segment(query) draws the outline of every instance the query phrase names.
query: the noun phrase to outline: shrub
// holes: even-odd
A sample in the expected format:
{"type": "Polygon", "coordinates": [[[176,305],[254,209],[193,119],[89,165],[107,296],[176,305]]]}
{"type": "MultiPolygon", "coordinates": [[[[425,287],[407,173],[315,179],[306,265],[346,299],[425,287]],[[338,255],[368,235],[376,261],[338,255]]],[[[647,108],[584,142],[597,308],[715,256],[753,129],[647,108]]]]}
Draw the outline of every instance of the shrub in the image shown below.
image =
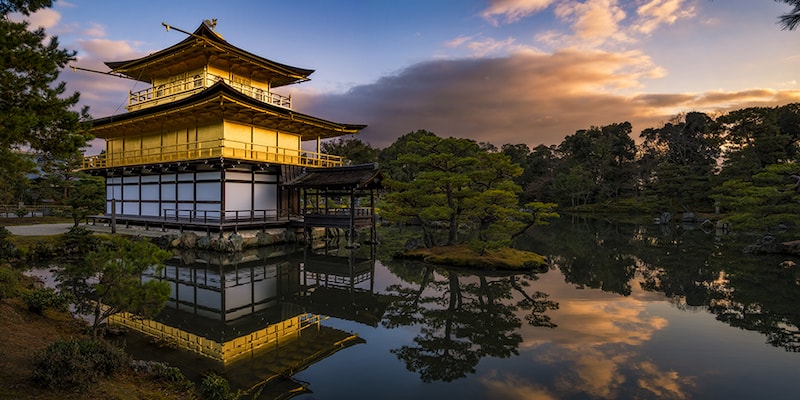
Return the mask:
{"type": "Polygon", "coordinates": [[[200,384],[200,393],[203,399],[210,400],[230,400],[235,398],[234,394],[230,391],[229,383],[227,379],[212,371],[205,373],[200,384]]]}
{"type": "Polygon", "coordinates": [[[11,268],[9,264],[0,265],[0,299],[9,298],[18,295],[19,285],[19,273],[11,268]]]}
{"type": "Polygon", "coordinates": [[[193,382],[187,378],[179,369],[160,362],[155,361],[133,360],[130,365],[135,372],[146,375],[152,379],[164,382],[174,389],[185,393],[190,392],[194,392],[195,386],[193,382]]]}
{"type": "Polygon", "coordinates": [[[15,256],[17,252],[17,249],[15,245],[7,240],[8,237],[11,236],[11,232],[4,227],[0,226],[0,260],[7,260],[15,256]]]}
{"type": "Polygon", "coordinates": [[[78,339],[69,341],[61,340],[54,342],[43,351],[38,353],[34,357],[33,379],[36,384],[46,388],[84,388],[101,376],[108,376],[124,368],[128,363],[128,357],[123,351],[104,341],[96,339],[78,339]]]}
{"type": "Polygon", "coordinates": [[[100,241],[97,237],[93,236],[92,231],[82,226],[72,226],[64,235],[64,245],[66,253],[75,253],[82,254],[91,251],[96,250],[100,242],[100,241]]]}
{"type": "Polygon", "coordinates": [[[52,288],[43,288],[39,289],[35,289],[23,294],[23,299],[27,305],[30,311],[38,314],[42,314],[44,310],[49,308],[61,311],[67,311],[70,301],[69,296],[57,292],[52,288]]]}

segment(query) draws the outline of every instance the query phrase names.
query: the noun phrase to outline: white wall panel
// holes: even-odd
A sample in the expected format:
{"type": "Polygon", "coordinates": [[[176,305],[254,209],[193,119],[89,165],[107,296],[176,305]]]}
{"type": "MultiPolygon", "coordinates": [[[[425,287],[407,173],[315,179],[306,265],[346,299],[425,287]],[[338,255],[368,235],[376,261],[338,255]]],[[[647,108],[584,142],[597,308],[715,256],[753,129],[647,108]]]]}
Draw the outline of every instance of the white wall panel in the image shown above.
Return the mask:
{"type": "Polygon", "coordinates": [[[141,200],[159,200],[159,186],[154,184],[149,184],[147,185],[142,185],[141,190],[141,200]]]}
{"type": "Polygon", "coordinates": [[[193,183],[178,183],[178,201],[194,201],[194,187],[193,183]]]}
{"type": "Polygon", "coordinates": [[[211,171],[209,172],[199,172],[195,175],[197,175],[197,180],[215,180],[219,181],[221,176],[220,171],[211,171]]]}
{"type": "Polygon", "coordinates": [[[139,186],[128,185],[124,185],[126,186],[123,186],[123,194],[122,192],[123,199],[127,201],[132,200],[139,200],[139,186]]]}
{"type": "Polygon", "coordinates": [[[162,201],[174,201],[176,198],[176,187],[174,183],[162,183],[161,188],[161,197],[162,201]]]}
{"type": "Polygon", "coordinates": [[[197,182],[197,201],[221,201],[221,183],[217,182],[197,182]]]}
{"type": "Polygon", "coordinates": [[[179,182],[180,181],[194,181],[194,173],[180,173],[177,178],[179,182]]]}
{"type": "Polygon", "coordinates": [[[225,182],[225,206],[226,210],[251,210],[251,183],[243,183],[225,182]]]}
{"type": "MultiPolygon", "coordinates": [[[[132,215],[138,215],[140,210],[139,209],[139,203],[137,202],[130,202],[126,201],[122,203],[122,207],[121,214],[132,215]]],[[[118,204],[119,206],[119,201],[118,204]]]]}
{"type": "Polygon", "coordinates": [[[278,177],[277,175],[267,174],[261,173],[263,174],[256,174],[255,173],[254,178],[256,182],[278,182],[278,177]]]}
{"type": "Polygon", "coordinates": [[[141,215],[146,216],[159,216],[159,204],[157,203],[142,203],[141,206],[141,215]]]}
{"type": "Polygon", "coordinates": [[[254,188],[254,209],[259,210],[277,210],[278,206],[277,192],[278,192],[276,184],[269,184],[257,183],[254,188]]]}

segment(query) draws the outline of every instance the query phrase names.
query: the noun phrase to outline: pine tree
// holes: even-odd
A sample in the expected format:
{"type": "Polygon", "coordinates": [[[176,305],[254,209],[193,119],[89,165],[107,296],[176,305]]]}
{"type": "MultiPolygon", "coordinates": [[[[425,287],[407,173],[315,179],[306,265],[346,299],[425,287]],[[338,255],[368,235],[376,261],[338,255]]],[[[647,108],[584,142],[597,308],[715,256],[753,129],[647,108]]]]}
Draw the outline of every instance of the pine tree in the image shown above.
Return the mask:
{"type": "Polygon", "coordinates": [[[59,73],[75,56],[74,52],[59,48],[57,37],[48,36],[42,28],[30,30],[27,22],[13,22],[9,15],[13,13],[19,13],[25,16],[42,8],[51,6],[52,1],[38,0],[0,0],[0,71],[0,158],[10,161],[0,164],[0,177],[5,181],[17,181],[31,171],[32,163],[20,161],[27,156],[22,153],[31,152],[39,159],[73,159],[79,156],[89,137],[82,122],[88,119],[86,108],[78,112],[72,110],[79,102],[79,92],[67,96],[65,82],[57,82],[59,73]]]}

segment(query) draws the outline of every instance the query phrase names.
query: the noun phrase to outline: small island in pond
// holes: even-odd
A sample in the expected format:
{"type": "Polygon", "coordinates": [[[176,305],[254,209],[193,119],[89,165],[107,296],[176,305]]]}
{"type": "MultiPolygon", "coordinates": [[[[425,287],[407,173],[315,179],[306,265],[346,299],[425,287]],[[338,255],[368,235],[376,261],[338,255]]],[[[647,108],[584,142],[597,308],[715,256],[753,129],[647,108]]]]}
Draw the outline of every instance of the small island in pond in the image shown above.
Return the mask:
{"type": "Polygon", "coordinates": [[[445,246],[417,249],[404,252],[399,257],[414,259],[420,259],[430,263],[461,267],[466,267],[481,270],[499,270],[510,271],[539,270],[547,267],[546,258],[536,253],[510,248],[486,249],[482,254],[477,252],[465,245],[458,245],[454,246],[445,246]]]}

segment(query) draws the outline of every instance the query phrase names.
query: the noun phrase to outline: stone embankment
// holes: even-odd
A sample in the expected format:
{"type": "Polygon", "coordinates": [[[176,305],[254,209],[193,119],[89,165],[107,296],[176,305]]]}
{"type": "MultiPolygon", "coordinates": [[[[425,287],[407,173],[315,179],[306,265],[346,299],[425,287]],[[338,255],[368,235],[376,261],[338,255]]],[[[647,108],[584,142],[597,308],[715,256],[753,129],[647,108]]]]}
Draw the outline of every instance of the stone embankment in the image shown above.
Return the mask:
{"type": "Polygon", "coordinates": [[[246,248],[259,247],[285,243],[293,243],[303,239],[301,236],[298,240],[298,236],[294,231],[283,229],[276,229],[272,230],[252,231],[225,234],[221,233],[214,233],[207,235],[203,233],[199,234],[189,231],[178,234],[169,234],[155,239],[154,242],[165,247],[175,248],[207,250],[222,252],[239,252],[246,248]]]}

